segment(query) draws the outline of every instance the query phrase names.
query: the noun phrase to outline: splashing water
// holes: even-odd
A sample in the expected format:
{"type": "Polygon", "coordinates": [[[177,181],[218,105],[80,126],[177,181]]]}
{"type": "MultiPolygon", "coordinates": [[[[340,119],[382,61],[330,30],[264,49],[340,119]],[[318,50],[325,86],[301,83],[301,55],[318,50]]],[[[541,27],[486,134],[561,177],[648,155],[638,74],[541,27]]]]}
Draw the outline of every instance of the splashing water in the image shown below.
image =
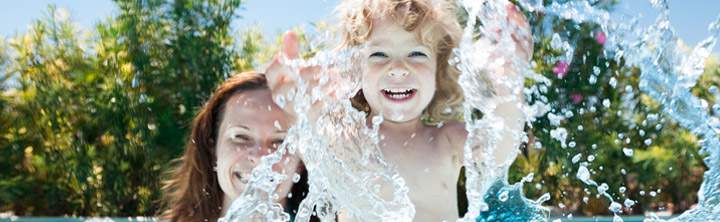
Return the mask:
{"type": "MultiPolygon", "coordinates": [[[[298,81],[298,86],[285,97],[275,98],[280,101],[289,100],[294,101],[293,107],[298,114],[296,124],[290,128],[283,144],[273,156],[281,155],[286,152],[302,155],[308,174],[309,191],[298,210],[295,221],[309,221],[311,216],[316,216],[323,221],[334,221],[341,208],[344,214],[362,221],[378,221],[383,220],[408,221],[416,214],[407,194],[408,190],[403,179],[398,174],[393,167],[384,162],[379,146],[378,126],[383,121],[381,117],[373,117],[371,127],[367,126],[365,113],[356,110],[351,106],[350,99],[358,89],[361,64],[357,62],[358,49],[337,52],[321,52],[310,60],[289,60],[283,61],[294,69],[294,76],[298,81]],[[339,81],[320,80],[321,84],[343,83],[333,87],[338,98],[330,99],[318,87],[310,89],[306,83],[297,75],[299,67],[320,66],[321,76],[328,76],[327,71],[339,77],[339,81]],[[318,119],[311,122],[308,113],[312,104],[320,100],[326,103],[318,119]]],[[[272,165],[280,159],[267,157],[262,159],[260,164],[253,172],[253,178],[241,198],[236,199],[221,221],[243,221],[250,220],[273,221],[289,221],[289,214],[284,212],[272,195],[279,180],[287,179],[270,170],[272,165]]]]}
{"type": "MultiPolygon", "coordinates": [[[[339,210],[362,221],[411,221],[415,213],[404,182],[393,167],[384,161],[378,145],[378,126],[383,120],[379,117],[372,118],[372,126],[367,126],[365,114],[352,108],[349,99],[359,87],[359,64],[355,58],[357,51],[349,50],[341,52],[321,52],[310,60],[284,61],[294,67],[313,65],[322,66],[321,74],[336,73],[342,78],[337,99],[328,99],[315,89],[311,89],[299,78],[298,88],[277,101],[294,101],[298,117],[296,124],[290,128],[285,142],[274,154],[264,157],[254,171],[246,190],[232,205],[222,221],[289,221],[290,217],[277,202],[278,197],[273,193],[279,183],[287,178],[270,168],[286,153],[302,155],[308,172],[310,189],[296,216],[295,221],[308,221],[313,211],[322,221],[334,221],[339,210]],[[316,99],[327,103],[317,121],[311,121],[305,113],[316,99]]],[[[528,142],[523,132],[508,132],[494,111],[499,103],[522,101],[515,93],[497,94],[497,90],[516,89],[527,95],[542,95],[543,91],[536,84],[527,88],[521,87],[526,79],[549,86],[550,80],[530,70],[530,64],[514,55],[514,43],[510,34],[518,29],[505,21],[507,1],[499,0],[473,1],[459,1],[459,6],[469,14],[463,37],[450,62],[461,71],[459,82],[464,91],[464,117],[468,138],[464,147],[468,204],[468,212],[461,221],[519,220],[546,221],[549,213],[540,205],[551,198],[547,193],[535,201],[526,199],[522,193],[522,185],[532,178],[511,185],[507,184],[507,173],[516,153],[501,165],[496,165],[494,159],[500,135],[510,133],[519,141],[528,142]],[[498,61],[497,57],[508,58],[520,75],[491,80],[491,70],[497,70],[506,61],[498,61]],[[482,119],[473,118],[473,112],[482,111],[482,119]]],[[[664,113],[702,139],[702,152],[709,154],[704,160],[709,168],[699,191],[699,206],[672,220],[679,221],[720,220],[720,137],[720,117],[708,115],[708,108],[689,91],[696,83],[704,68],[704,62],[720,35],[720,18],[709,26],[713,35],[697,45],[689,55],[678,50],[677,37],[669,23],[667,1],[653,0],[653,5],[662,12],[654,25],[638,30],[633,23],[613,21],[606,10],[592,7],[588,1],[553,2],[544,7],[541,1],[519,0],[519,6],[528,11],[569,20],[579,23],[596,23],[607,37],[604,53],[615,56],[616,60],[624,59],[627,65],[640,67],[640,92],[625,87],[625,98],[631,99],[633,93],[643,93],[661,103],[664,113]],[[621,39],[630,34],[639,36],[633,42],[621,39]]],[[[582,155],[576,154],[571,162],[579,164],[575,178],[594,188],[609,201],[608,210],[614,214],[613,221],[622,221],[619,215],[623,206],[629,207],[637,203],[630,199],[616,201],[607,191],[611,189],[608,185],[594,181],[587,162],[580,162],[582,155]]],[[[559,122],[573,114],[561,115],[550,113],[551,107],[546,103],[537,103],[521,107],[526,121],[531,123],[538,117],[545,115],[550,117],[554,138],[565,144],[568,130],[559,127],[559,122]]],[[[564,50],[563,61],[572,63],[574,47],[559,36],[553,34],[552,45],[564,50]]],[[[633,156],[633,149],[625,148],[624,155],[633,156]]],[[[716,102],[714,109],[720,109],[716,102]]]]}

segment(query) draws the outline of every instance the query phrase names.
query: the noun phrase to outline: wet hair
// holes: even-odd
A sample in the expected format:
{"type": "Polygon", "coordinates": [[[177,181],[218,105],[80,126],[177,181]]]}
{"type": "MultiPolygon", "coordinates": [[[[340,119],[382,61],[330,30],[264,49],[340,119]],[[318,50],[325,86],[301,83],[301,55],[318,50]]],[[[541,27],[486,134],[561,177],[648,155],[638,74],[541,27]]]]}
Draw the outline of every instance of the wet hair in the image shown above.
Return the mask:
{"type": "MultiPolygon", "coordinates": [[[[461,29],[456,16],[456,5],[448,0],[343,0],[336,9],[336,13],[340,16],[340,30],[343,36],[342,47],[351,47],[361,45],[367,41],[373,30],[373,21],[377,19],[390,19],[409,32],[415,32],[419,41],[431,48],[437,55],[436,91],[432,100],[423,112],[425,122],[433,125],[448,120],[456,119],[463,97],[462,90],[457,82],[459,71],[453,66],[449,65],[448,61],[451,57],[452,49],[457,46],[461,33],[461,29]]],[[[351,99],[354,107],[369,114],[371,110],[361,90],[351,99]]]]}
{"type": "MultiPolygon", "coordinates": [[[[268,89],[264,75],[252,72],[247,72],[234,75],[221,84],[201,109],[197,113],[192,123],[191,133],[186,144],[184,153],[180,158],[175,160],[175,167],[169,174],[170,179],[163,182],[163,198],[162,202],[164,210],[160,216],[161,220],[180,221],[215,221],[221,216],[224,194],[219,184],[217,174],[213,169],[216,155],[216,141],[226,102],[234,95],[245,91],[261,89],[268,89]]],[[[303,169],[301,181],[293,185],[291,190],[292,196],[286,203],[289,210],[296,210],[307,192],[306,173],[303,169]]]]}

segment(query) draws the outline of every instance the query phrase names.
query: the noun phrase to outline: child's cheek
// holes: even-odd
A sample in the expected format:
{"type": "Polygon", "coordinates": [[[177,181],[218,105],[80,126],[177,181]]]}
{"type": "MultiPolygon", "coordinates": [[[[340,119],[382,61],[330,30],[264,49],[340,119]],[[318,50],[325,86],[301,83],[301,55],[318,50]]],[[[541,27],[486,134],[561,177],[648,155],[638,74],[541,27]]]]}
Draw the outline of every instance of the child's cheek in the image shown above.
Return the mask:
{"type": "Polygon", "coordinates": [[[384,64],[380,63],[374,63],[369,65],[369,69],[368,70],[370,75],[376,75],[380,73],[384,67],[384,64]]]}

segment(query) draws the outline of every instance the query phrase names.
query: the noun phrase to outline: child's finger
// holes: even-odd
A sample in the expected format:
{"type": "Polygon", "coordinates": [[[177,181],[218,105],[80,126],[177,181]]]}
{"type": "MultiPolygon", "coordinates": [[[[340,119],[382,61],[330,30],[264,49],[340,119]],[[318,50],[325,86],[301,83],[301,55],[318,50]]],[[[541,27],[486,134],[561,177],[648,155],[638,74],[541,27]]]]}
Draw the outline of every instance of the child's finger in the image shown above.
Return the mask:
{"type": "Polygon", "coordinates": [[[276,56],[267,67],[264,73],[265,73],[266,78],[268,83],[268,85],[271,90],[276,88],[280,74],[279,73],[279,66],[281,66],[276,56]]]}
{"type": "Polygon", "coordinates": [[[299,57],[299,42],[297,34],[294,32],[290,31],[286,33],[285,34],[283,38],[283,45],[282,52],[290,59],[294,59],[299,57]]]}
{"type": "Polygon", "coordinates": [[[265,73],[269,88],[274,91],[280,89],[284,84],[288,84],[289,80],[287,74],[289,71],[286,66],[281,63],[280,59],[276,56],[266,70],[265,73]]]}

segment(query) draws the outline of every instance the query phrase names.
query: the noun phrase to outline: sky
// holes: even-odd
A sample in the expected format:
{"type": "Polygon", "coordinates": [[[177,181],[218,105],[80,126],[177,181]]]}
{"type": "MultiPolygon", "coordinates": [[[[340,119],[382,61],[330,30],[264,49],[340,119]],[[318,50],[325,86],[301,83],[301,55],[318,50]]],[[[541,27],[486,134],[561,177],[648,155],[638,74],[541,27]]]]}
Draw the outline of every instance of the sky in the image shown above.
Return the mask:
{"type": "MultiPolygon", "coordinates": [[[[244,30],[251,26],[258,26],[266,36],[273,36],[295,26],[309,26],[312,22],[334,18],[331,13],[338,0],[247,0],[240,11],[240,18],[233,22],[233,28],[240,31],[244,30]]],[[[117,14],[117,10],[111,0],[30,0],[26,1],[5,1],[0,9],[0,36],[11,37],[26,31],[33,20],[47,16],[47,6],[51,4],[67,9],[71,19],[84,28],[91,29],[99,21],[117,14]]],[[[671,12],[671,22],[681,39],[689,45],[693,45],[709,36],[708,25],[720,15],[720,0],[669,0],[671,12]]],[[[640,25],[647,25],[653,22],[658,13],[651,8],[648,0],[622,0],[614,13],[623,13],[633,15],[641,15],[640,25]]],[[[720,54],[720,44],[713,51],[720,54]]]]}

